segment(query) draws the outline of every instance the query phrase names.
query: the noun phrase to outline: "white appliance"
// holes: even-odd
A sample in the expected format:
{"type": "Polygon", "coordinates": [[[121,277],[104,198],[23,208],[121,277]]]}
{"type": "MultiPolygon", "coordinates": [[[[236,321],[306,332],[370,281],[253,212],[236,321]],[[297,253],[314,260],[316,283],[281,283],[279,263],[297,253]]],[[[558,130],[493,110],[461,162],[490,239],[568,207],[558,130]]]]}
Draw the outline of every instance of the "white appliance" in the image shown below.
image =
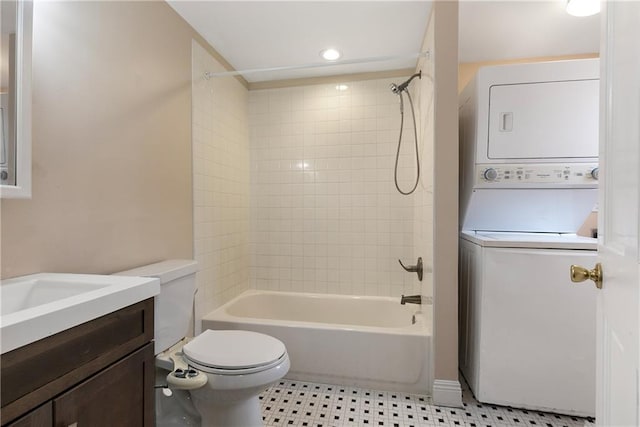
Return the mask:
{"type": "Polygon", "coordinates": [[[482,67],[460,97],[461,184],[460,193],[460,368],[478,400],[483,402],[589,416],[595,414],[595,287],[569,281],[569,265],[574,264],[592,266],[596,255],[596,239],[575,235],[597,202],[598,154],[598,59],[482,67]]]}

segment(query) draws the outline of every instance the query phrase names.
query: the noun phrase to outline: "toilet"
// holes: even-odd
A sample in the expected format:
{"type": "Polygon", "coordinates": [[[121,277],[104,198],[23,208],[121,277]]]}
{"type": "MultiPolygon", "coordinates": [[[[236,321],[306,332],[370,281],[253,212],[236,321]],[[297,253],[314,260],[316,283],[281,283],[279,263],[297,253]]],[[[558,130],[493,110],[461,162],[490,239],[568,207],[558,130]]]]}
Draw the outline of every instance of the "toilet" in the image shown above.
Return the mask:
{"type": "Polygon", "coordinates": [[[200,416],[202,427],[257,427],[263,425],[258,395],[271,384],[284,377],[290,368],[289,358],[284,344],[276,338],[256,332],[237,330],[207,330],[193,338],[188,338],[193,310],[193,300],[196,288],[195,277],[197,263],[192,260],[169,260],[117,273],[117,275],[152,277],[160,278],[161,290],[154,303],[156,378],[164,380],[172,392],[157,393],[157,408],[170,408],[167,412],[157,415],[156,425],[198,425],[200,416]],[[158,400],[169,398],[175,401],[170,404],[158,400]]]}

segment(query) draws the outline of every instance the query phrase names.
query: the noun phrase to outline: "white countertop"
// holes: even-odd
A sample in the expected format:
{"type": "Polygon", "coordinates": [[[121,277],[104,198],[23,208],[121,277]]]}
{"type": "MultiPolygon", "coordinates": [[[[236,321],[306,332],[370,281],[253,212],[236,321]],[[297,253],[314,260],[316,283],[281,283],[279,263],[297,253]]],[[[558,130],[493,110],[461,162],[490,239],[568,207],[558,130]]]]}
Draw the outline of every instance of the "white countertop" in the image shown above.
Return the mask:
{"type": "Polygon", "coordinates": [[[0,281],[0,350],[2,354],[131,305],[157,295],[160,291],[159,280],[154,278],[100,275],[49,273],[41,273],[0,281]]]}

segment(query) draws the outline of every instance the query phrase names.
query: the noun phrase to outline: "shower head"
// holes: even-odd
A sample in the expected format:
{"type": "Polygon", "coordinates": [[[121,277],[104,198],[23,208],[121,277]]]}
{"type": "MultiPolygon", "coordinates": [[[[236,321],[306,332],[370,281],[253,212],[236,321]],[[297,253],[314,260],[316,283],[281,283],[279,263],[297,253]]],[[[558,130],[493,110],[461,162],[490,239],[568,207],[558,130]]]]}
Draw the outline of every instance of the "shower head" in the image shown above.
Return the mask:
{"type": "Polygon", "coordinates": [[[407,80],[399,85],[392,83],[390,86],[391,91],[396,94],[400,94],[401,92],[405,91],[408,86],[413,79],[417,77],[421,78],[421,69],[419,72],[413,75],[407,80]]]}

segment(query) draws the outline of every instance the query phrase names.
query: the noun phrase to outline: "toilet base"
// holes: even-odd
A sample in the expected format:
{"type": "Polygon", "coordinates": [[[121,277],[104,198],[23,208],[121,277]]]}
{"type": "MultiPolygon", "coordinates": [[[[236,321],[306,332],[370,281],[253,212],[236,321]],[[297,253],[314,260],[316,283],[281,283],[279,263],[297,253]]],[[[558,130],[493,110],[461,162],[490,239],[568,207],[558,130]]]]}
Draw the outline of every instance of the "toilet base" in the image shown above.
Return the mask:
{"type": "Polygon", "coordinates": [[[165,395],[162,389],[157,389],[155,401],[156,405],[155,412],[156,419],[155,423],[155,427],[201,427],[201,419],[200,415],[197,411],[192,402],[188,391],[182,390],[174,390],[171,396],[165,395]]]}
{"type": "Polygon", "coordinates": [[[233,402],[227,402],[221,405],[217,405],[208,400],[199,400],[196,396],[192,396],[193,401],[201,416],[202,427],[263,427],[262,417],[258,395],[244,400],[233,402]]]}

